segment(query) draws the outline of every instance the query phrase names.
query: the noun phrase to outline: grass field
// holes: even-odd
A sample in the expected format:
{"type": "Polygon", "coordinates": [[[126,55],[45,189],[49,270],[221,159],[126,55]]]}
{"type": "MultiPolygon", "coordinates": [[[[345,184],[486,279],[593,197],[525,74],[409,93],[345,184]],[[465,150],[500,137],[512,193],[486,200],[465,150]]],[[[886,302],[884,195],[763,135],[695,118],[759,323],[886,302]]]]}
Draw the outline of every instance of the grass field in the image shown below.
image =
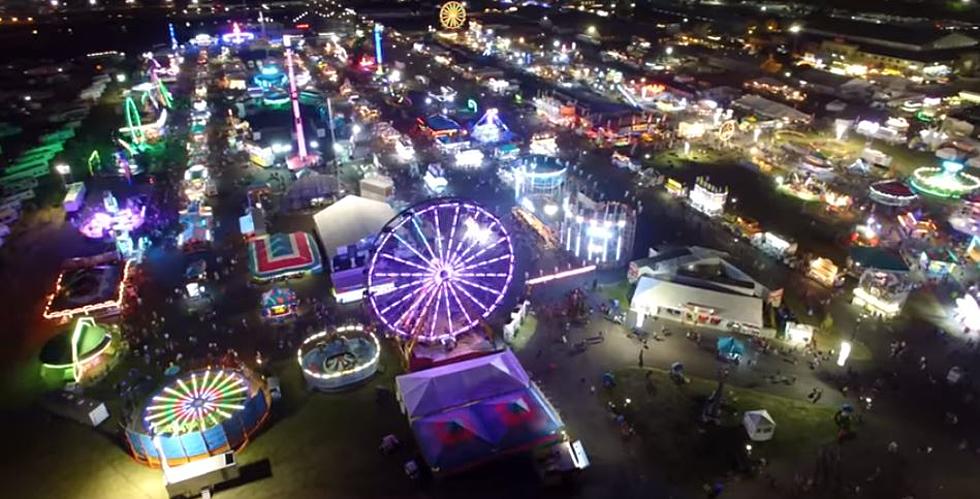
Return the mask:
{"type": "Polygon", "coordinates": [[[513,342],[510,343],[511,348],[516,352],[523,350],[537,332],[538,326],[538,319],[532,312],[527,314],[522,325],[519,328],[513,342]]]}
{"type": "MultiPolygon", "coordinates": [[[[392,396],[395,376],[399,371],[394,352],[384,350],[382,370],[366,384],[335,394],[310,393],[294,360],[282,361],[272,366],[272,372],[281,377],[283,400],[273,405],[273,411],[267,424],[237,456],[247,482],[219,493],[223,498],[309,497],[390,497],[403,495],[406,487],[413,486],[401,471],[402,464],[409,459],[412,439],[408,426],[392,396]],[[376,450],[382,437],[393,432],[407,446],[396,455],[383,456],[376,450]]],[[[132,460],[118,437],[117,427],[108,422],[97,430],[55,418],[36,408],[24,408],[5,413],[3,418],[8,427],[10,451],[6,452],[0,473],[11,497],[148,498],[165,498],[160,472],[143,466],[132,460]],[[22,480],[25,476],[44,479],[22,480]]]]}
{"type": "Polygon", "coordinates": [[[624,412],[628,421],[632,422],[644,449],[673,482],[695,484],[714,479],[732,469],[747,440],[741,425],[741,416],[745,410],[766,409],[777,423],[774,438],[768,442],[754,443],[753,456],[763,456],[771,462],[814,454],[818,447],[834,440],[836,433],[832,409],[747,389],[726,386],[722,424],[718,427],[709,426],[701,428],[691,423],[698,419],[705,400],[717,387],[717,381],[695,378],[682,385],[675,384],[664,370],[629,368],[616,371],[616,386],[603,393],[607,400],[622,406],[626,398],[630,400],[624,412]],[[689,463],[699,463],[695,468],[689,463]]]}
{"type": "Polygon", "coordinates": [[[624,309],[628,307],[633,290],[633,285],[624,279],[613,284],[599,286],[599,290],[606,299],[610,300],[614,299],[619,301],[620,307],[624,309]]]}

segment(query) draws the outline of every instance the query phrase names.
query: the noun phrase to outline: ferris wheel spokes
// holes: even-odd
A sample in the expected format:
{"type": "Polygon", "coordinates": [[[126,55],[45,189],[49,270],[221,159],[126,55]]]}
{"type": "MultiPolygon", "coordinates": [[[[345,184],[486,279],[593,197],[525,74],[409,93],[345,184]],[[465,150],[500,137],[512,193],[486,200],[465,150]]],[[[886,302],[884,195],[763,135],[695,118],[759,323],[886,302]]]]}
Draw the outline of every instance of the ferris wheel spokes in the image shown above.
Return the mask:
{"type": "Polygon", "coordinates": [[[498,219],[481,207],[470,202],[450,199],[439,199],[425,202],[408,209],[390,222],[382,232],[368,272],[368,296],[374,311],[386,326],[402,337],[430,341],[455,336],[473,328],[481,318],[487,317],[501,302],[513,276],[513,250],[505,230],[498,219]]]}

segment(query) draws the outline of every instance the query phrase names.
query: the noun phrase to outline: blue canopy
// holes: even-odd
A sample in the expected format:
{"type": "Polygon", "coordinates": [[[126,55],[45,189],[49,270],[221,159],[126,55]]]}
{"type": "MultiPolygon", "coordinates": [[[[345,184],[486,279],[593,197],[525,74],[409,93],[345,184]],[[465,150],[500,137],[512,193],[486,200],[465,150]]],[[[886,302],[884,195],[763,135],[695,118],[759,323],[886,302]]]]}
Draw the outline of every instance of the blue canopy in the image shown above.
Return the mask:
{"type": "Polygon", "coordinates": [[[719,353],[729,356],[737,356],[745,354],[745,346],[743,342],[730,336],[726,336],[724,337],[720,337],[717,342],[717,348],[719,353]]]}

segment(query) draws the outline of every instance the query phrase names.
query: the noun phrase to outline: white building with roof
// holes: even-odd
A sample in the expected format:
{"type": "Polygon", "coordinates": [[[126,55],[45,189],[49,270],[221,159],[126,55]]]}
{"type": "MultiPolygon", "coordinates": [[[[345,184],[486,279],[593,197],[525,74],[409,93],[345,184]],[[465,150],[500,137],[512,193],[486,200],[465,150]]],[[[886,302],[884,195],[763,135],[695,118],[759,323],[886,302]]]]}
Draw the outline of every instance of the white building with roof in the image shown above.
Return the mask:
{"type": "Polygon", "coordinates": [[[756,335],[763,334],[763,309],[770,290],[724,259],[726,253],[701,247],[690,247],[663,251],[648,258],[631,262],[628,279],[637,283],[630,305],[628,322],[631,327],[641,327],[648,318],[668,319],[688,324],[756,335]]]}

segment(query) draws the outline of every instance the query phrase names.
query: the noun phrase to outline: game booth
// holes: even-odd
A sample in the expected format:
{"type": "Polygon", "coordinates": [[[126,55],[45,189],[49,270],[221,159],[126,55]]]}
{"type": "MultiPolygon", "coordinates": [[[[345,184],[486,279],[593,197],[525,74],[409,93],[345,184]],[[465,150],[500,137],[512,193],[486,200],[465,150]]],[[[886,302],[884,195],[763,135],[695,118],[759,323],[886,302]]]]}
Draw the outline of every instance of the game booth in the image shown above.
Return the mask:
{"type": "Polygon", "coordinates": [[[889,318],[898,315],[902,309],[912,288],[912,284],[908,278],[907,271],[890,271],[872,268],[865,271],[861,274],[858,284],[854,289],[852,303],[864,309],[876,317],[889,318]]]}
{"type": "Polygon", "coordinates": [[[330,329],[314,334],[303,341],[297,353],[297,359],[309,388],[321,391],[334,391],[357,384],[373,376],[378,368],[381,347],[377,336],[360,324],[353,324],[330,329]]]}
{"type": "Polygon", "coordinates": [[[295,292],[289,288],[276,286],[261,295],[261,314],[263,319],[275,323],[280,323],[294,318],[297,310],[298,300],[295,292]]]}
{"type": "Polygon", "coordinates": [[[126,439],[134,458],[141,463],[160,467],[162,457],[168,466],[174,466],[226,453],[243,447],[268,417],[271,398],[264,380],[247,370],[226,368],[210,368],[185,373],[173,378],[136,410],[125,430],[126,439]]]}
{"type": "Polygon", "coordinates": [[[419,128],[433,139],[437,139],[445,137],[455,137],[463,130],[459,123],[445,115],[437,114],[428,116],[424,119],[420,118],[417,121],[419,128]]]}
{"type": "Polygon", "coordinates": [[[775,421],[765,409],[758,410],[746,411],[743,416],[743,425],[750,440],[758,442],[771,440],[773,436],[776,425],[775,421]]]}
{"type": "Polygon", "coordinates": [[[177,238],[177,246],[185,251],[194,251],[209,246],[213,239],[212,225],[213,223],[213,217],[211,208],[199,202],[193,202],[185,209],[180,211],[179,216],[179,221],[181,225],[181,230],[177,238]]]}
{"type": "Polygon", "coordinates": [[[260,282],[265,282],[302,276],[312,273],[319,273],[322,269],[322,263],[319,251],[313,238],[310,234],[303,232],[295,232],[287,234],[267,234],[252,238],[248,243],[249,266],[253,279],[260,282]]]}
{"type": "Polygon", "coordinates": [[[806,275],[827,287],[835,287],[843,284],[843,277],[838,266],[830,259],[821,257],[816,257],[811,260],[807,269],[806,275]]]}
{"type": "Polygon", "coordinates": [[[733,337],[729,336],[718,337],[716,345],[717,353],[718,357],[723,360],[738,363],[747,350],[746,349],[744,342],[733,337]]]}

